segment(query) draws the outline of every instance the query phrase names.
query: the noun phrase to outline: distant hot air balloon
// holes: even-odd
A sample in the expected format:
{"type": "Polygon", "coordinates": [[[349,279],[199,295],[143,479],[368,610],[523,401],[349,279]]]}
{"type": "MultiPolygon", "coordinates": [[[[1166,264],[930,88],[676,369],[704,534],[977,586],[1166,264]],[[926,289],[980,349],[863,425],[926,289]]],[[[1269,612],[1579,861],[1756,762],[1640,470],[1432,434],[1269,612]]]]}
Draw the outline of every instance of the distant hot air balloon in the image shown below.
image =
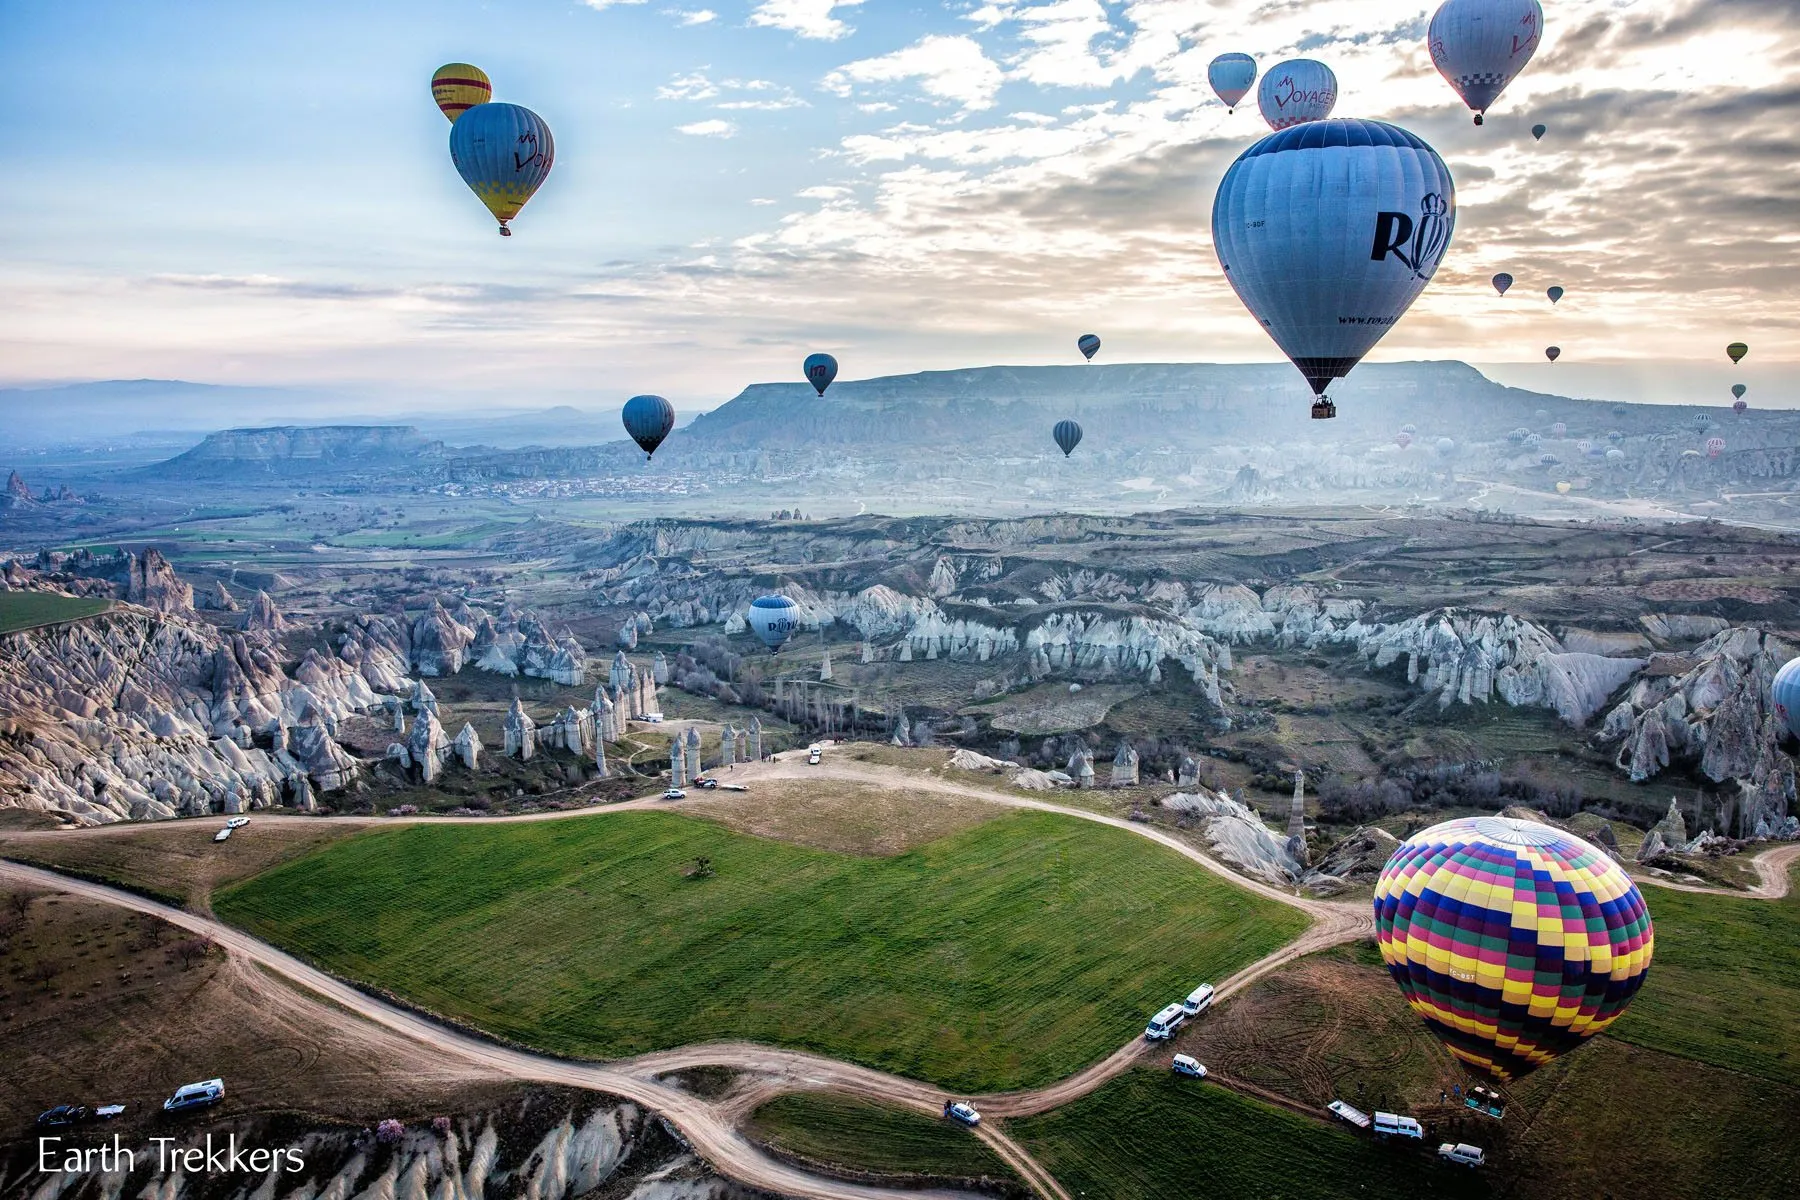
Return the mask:
{"type": "Polygon", "coordinates": [[[1624,433],[1619,430],[1610,430],[1606,435],[1608,441],[1615,443],[1622,441],[1624,437],[1624,433]]]}
{"type": "Polygon", "coordinates": [[[1101,340],[1096,334],[1088,333],[1080,336],[1077,343],[1078,349],[1087,361],[1091,361],[1101,347],[1101,340]]]}
{"type": "Polygon", "coordinates": [[[1524,445],[1527,449],[1534,450],[1541,447],[1542,441],[1541,436],[1534,432],[1527,431],[1522,440],[1524,445]]]}
{"type": "Polygon", "coordinates": [[[759,597],[753,601],[746,621],[752,631],[769,649],[772,654],[776,653],[798,627],[799,609],[794,601],[784,595],[775,594],[759,597]]]}
{"type": "Polygon", "coordinates": [[[1280,63],[1264,75],[1258,89],[1259,109],[1271,128],[1278,132],[1300,124],[1323,120],[1329,117],[1336,104],[1338,87],[1334,73],[1322,63],[1309,59],[1294,59],[1280,63]]]}
{"type": "Polygon", "coordinates": [[[1708,439],[1705,445],[1707,456],[1711,458],[1717,458],[1722,454],[1726,446],[1724,439],[1716,436],[1708,439]]]}
{"type": "Polygon", "coordinates": [[[1413,439],[1411,434],[1405,432],[1401,432],[1396,435],[1394,439],[1395,444],[1403,451],[1409,448],[1413,439]]]}
{"type": "Polygon", "coordinates": [[[1567,481],[1559,481],[1556,485],[1557,494],[1566,495],[1572,490],[1572,485],[1567,481]]]}
{"type": "Polygon", "coordinates": [[[431,86],[433,98],[444,115],[453,123],[469,108],[490,102],[493,89],[488,76],[479,68],[467,63],[450,63],[439,68],[433,75],[431,86]]]}
{"type": "Polygon", "coordinates": [[[1559,439],[1564,437],[1567,432],[1567,427],[1566,423],[1560,421],[1555,423],[1550,427],[1550,431],[1553,436],[1559,439]]]}
{"type": "Polygon", "coordinates": [[[1082,428],[1076,421],[1066,419],[1057,422],[1053,429],[1053,438],[1067,458],[1083,438],[1082,428]]]}
{"type": "Polygon", "coordinates": [[[838,362],[832,355],[820,352],[809,355],[803,362],[803,372],[806,378],[815,388],[819,396],[823,396],[838,374],[838,362]]]}
{"type": "Polygon", "coordinates": [[[1625,459],[1625,453],[1621,448],[1613,447],[1606,450],[1605,454],[1605,458],[1610,461],[1618,461],[1625,459]]]}
{"type": "Polygon", "coordinates": [[[1741,400],[1747,392],[1747,386],[1741,383],[1732,385],[1731,391],[1734,397],[1741,400]]]}
{"type": "Polygon", "coordinates": [[[1534,140],[1541,140],[1547,132],[1547,126],[1543,124],[1536,124],[1532,126],[1531,131],[1534,140]]]}
{"type": "Polygon", "coordinates": [[[1455,454],[1457,446],[1454,440],[1448,437],[1439,437],[1435,444],[1435,451],[1441,457],[1449,458],[1455,454]]]}
{"type": "Polygon", "coordinates": [[[1506,436],[1509,441],[1515,444],[1523,443],[1530,434],[1529,430],[1523,427],[1518,427],[1510,431],[1506,436]]]}
{"type": "Polygon", "coordinates": [[[1554,466],[1559,464],[1560,460],[1554,454],[1545,453],[1540,456],[1539,461],[1540,465],[1549,466],[1554,466]]]}
{"type": "Polygon", "coordinates": [[[1492,283],[1498,294],[1504,296],[1514,282],[1514,278],[1511,274],[1502,272],[1493,276],[1492,283]]]}
{"type": "Polygon", "coordinates": [[[502,236],[512,235],[507,223],[515,217],[548,176],[554,161],[554,142],[546,122],[529,110],[509,103],[489,102],[469,108],[453,123],[450,139],[451,158],[462,178],[498,220],[502,236]]]}
{"type": "Polygon", "coordinates": [[[1747,354],[1749,349],[1746,343],[1740,342],[1733,342],[1727,348],[1727,353],[1734,364],[1740,363],[1747,354]]]}
{"type": "Polygon", "coordinates": [[[1234,111],[1236,106],[1250,90],[1256,80],[1257,68],[1254,58],[1247,54],[1234,52],[1220,55],[1210,62],[1207,73],[1208,81],[1219,98],[1228,105],[1228,111],[1234,111]]]}
{"type": "Polygon", "coordinates": [[[1800,736],[1800,658],[1796,658],[1783,665],[1776,674],[1771,686],[1771,705],[1773,712],[1791,734],[1800,736]]]}
{"type": "Polygon", "coordinates": [[[1570,833],[1533,821],[1483,815],[1445,821],[1408,838],[1391,854],[1376,883],[1373,901],[1377,939],[1384,962],[1412,1008],[1456,1057],[1503,1080],[1519,1078],[1601,1033],[1622,1014],[1646,977],[1654,952],[1654,927],[1640,892],[1621,866],[1603,851],[1570,833]]]}
{"type": "Polygon", "coordinates": [[[622,419],[627,432],[645,452],[648,461],[674,426],[675,414],[672,405],[664,397],[653,395],[638,395],[628,400],[623,408],[622,419]]]}
{"type": "Polygon", "coordinates": [[[1740,399],[1733,402],[1733,412],[1741,414],[1747,411],[1747,402],[1740,399]]]}
{"type": "Polygon", "coordinates": [[[1586,454],[1592,446],[1591,441],[1584,439],[1577,442],[1576,448],[1579,453],[1586,454]]]}
{"type": "Polygon", "coordinates": [[[1562,352],[1559,346],[1549,346],[1545,352],[1547,359],[1553,363],[1559,358],[1562,352]]]}
{"type": "Polygon", "coordinates": [[[1565,290],[1560,286],[1553,286],[1548,289],[1546,294],[1553,305],[1557,304],[1565,294],[1565,290]]]}
{"type": "Polygon", "coordinates": [[[1410,436],[1416,434],[1417,428],[1415,424],[1409,422],[1399,427],[1401,432],[1410,436]]]}
{"type": "MultiPolygon", "coordinates": [[[[1245,151],[1228,170],[1217,191],[1212,216],[1213,242],[1227,277],[1245,305],[1321,397],[1332,379],[1345,376],[1403,315],[1432,278],[1450,242],[1455,222],[1454,184],[1440,157],[1417,136],[1389,124],[1360,120],[1322,120],[1270,134],[1245,151]],[[1293,197],[1304,191],[1307,203],[1295,204],[1293,197]]],[[[1313,415],[1327,418],[1336,412],[1328,400],[1319,402],[1313,415]]]]}
{"type": "Polygon", "coordinates": [[[1435,66],[1475,114],[1475,125],[1482,125],[1486,111],[1530,60],[1541,39],[1543,16],[1538,0],[1445,0],[1432,17],[1428,31],[1428,47],[1435,66]]]}

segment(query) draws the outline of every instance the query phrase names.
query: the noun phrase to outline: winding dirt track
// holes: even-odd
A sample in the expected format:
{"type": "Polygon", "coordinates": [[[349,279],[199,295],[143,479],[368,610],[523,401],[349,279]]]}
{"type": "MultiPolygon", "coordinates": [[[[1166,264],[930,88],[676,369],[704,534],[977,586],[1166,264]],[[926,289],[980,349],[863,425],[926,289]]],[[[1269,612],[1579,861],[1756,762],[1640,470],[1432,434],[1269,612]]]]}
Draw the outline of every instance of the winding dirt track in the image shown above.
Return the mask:
{"type": "Polygon", "coordinates": [[[1746,890],[1739,890],[1678,882],[1647,874],[1633,874],[1632,878],[1637,882],[1668,889],[1703,894],[1774,900],[1785,898],[1790,891],[1790,869],[1800,856],[1800,844],[1790,844],[1760,853],[1751,859],[1759,877],[1759,883],[1746,890]]]}

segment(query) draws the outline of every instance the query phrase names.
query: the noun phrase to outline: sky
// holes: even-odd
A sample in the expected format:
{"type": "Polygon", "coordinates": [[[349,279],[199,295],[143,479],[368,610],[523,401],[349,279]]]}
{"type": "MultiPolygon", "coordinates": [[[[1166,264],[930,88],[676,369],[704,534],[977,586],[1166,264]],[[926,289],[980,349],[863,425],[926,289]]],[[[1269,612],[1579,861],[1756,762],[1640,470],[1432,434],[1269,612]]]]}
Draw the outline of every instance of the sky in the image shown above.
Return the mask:
{"type": "Polygon", "coordinates": [[[1226,166],[1267,130],[1251,102],[1230,115],[1204,82],[1211,57],[1244,50],[1265,68],[1300,53],[1329,63],[1341,83],[1337,115],[1389,119],[1425,137],[1448,162],[1459,190],[1457,233],[1435,281],[1369,361],[1459,357],[1513,383],[1603,397],[1699,402],[1743,380],[1758,403],[1800,406],[1800,26],[1793,0],[1546,0],[1545,44],[1479,127],[1431,65],[1423,37],[1432,6],[1407,0],[438,0],[0,1],[0,195],[14,216],[0,232],[0,386],[143,376],[231,384],[341,386],[406,407],[605,402],[652,390],[688,409],[716,406],[751,382],[795,378],[808,351],[835,352],[847,378],[999,363],[1074,363],[1077,334],[1099,332],[1107,361],[1274,362],[1278,353],[1226,284],[1208,237],[1212,197],[1226,166]],[[448,161],[448,125],[428,94],[434,68],[461,59],[484,67],[499,98],[533,108],[555,131],[552,176],[503,238],[448,161]],[[1732,369],[1722,347],[1740,338],[1753,354],[1732,369]],[[1519,281],[1504,300],[1487,283],[1502,269],[1519,281]],[[1569,293],[1554,309],[1542,297],[1553,282],[1569,293]]]}

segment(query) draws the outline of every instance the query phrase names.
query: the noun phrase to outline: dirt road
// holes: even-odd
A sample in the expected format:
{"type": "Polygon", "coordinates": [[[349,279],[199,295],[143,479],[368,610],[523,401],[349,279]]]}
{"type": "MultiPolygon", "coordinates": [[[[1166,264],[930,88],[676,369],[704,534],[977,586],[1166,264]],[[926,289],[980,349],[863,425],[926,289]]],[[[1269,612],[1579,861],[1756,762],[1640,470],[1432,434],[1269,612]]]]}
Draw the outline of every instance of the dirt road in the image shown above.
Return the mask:
{"type": "Polygon", "coordinates": [[[1740,890],[1679,882],[1647,874],[1633,874],[1634,881],[1668,889],[1695,893],[1774,900],[1785,898],[1790,891],[1790,872],[1796,860],[1800,858],[1800,842],[1764,851],[1751,859],[1760,881],[1750,889],[1740,890]]]}

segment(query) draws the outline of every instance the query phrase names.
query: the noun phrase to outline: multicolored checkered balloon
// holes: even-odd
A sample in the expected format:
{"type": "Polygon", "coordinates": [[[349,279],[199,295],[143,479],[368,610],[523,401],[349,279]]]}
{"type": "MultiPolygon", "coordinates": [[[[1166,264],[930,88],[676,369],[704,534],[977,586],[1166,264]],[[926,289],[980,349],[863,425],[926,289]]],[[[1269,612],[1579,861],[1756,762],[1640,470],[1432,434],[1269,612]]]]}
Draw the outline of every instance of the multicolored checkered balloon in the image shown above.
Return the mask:
{"type": "Polygon", "coordinates": [[[1409,838],[1391,855],[1376,884],[1374,904],[1377,937],[1384,961],[1410,1004],[1457,1057],[1506,1081],[1520,1076],[1574,1048],[1618,1019],[1644,981],[1653,955],[1653,926],[1642,896],[1620,865],[1594,846],[1569,833],[1537,822],[1495,816],[1477,816],[1444,822],[1409,838]]]}

